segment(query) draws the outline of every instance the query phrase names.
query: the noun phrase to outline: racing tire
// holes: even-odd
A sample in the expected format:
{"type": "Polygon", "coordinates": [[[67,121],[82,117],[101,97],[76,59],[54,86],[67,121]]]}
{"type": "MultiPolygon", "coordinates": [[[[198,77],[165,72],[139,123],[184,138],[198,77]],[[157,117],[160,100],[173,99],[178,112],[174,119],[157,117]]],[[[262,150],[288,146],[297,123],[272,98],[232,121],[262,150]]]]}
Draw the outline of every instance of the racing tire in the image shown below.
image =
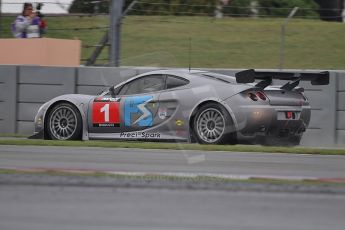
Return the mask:
{"type": "Polygon", "coordinates": [[[196,113],[194,117],[193,124],[193,132],[194,136],[198,143],[203,144],[235,144],[236,140],[236,134],[233,128],[233,122],[231,117],[224,107],[219,104],[215,103],[208,103],[202,106],[196,113]]]}
{"type": "Polygon", "coordinates": [[[67,103],[61,103],[54,106],[49,113],[47,119],[47,124],[46,129],[48,134],[51,139],[56,140],[80,140],[82,132],[82,119],[80,113],[76,107],[71,104],[67,103]]]}

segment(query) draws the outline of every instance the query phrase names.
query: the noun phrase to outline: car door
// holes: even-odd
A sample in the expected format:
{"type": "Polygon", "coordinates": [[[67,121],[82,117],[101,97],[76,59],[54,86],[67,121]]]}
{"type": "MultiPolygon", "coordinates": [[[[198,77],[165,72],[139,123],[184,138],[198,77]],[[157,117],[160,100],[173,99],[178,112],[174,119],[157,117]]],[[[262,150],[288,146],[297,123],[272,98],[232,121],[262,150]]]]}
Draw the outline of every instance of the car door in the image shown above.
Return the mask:
{"type": "Polygon", "coordinates": [[[160,91],[165,89],[165,75],[155,74],[153,75],[149,75],[135,79],[127,83],[117,90],[118,91],[117,95],[112,95],[108,94],[101,97],[97,97],[92,101],[90,102],[88,119],[89,129],[89,133],[123,133],[144,130],[152,127],[156,125],[155,119],[159,106],[159,102],[158,102],[160,91]]]}
{"type": "Polygon", "coordinates": [[[163,122],[168,121],[166,125],[160,127],[161,131],[168,134],[172,136],[187,137],[189,136],[188,111],[192,109],[189,105],[188,101],[193,97],[189,88],[189,81],[184,78],[172,75],[166,75],[166,90],[160,93],[159,98],[159,108],[157,117],[163,122]]]}

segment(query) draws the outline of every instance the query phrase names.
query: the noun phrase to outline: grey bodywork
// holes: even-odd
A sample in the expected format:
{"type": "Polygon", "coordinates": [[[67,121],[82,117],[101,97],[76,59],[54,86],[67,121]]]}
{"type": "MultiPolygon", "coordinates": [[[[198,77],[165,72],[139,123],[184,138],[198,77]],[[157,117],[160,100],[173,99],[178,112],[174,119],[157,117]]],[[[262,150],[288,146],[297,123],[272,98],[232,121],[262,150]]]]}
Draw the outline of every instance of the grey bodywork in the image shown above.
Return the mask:
{"type": "Polygon", "coordinates": [[[239,78],[202,71],[174,70],[158,70],[139,75],[109,89],[98,95],[88,95],[72,94],[59,96],[41,106],[35,118],[35,135],[49,139],[45,126],[50,109],[59,103],[66,102],[74,105],[80,113],[83,125],[82,132],[82,140],[97,139],[116,139],[161,140],[174,140],[191,142],[196,141],[193,137],[194,129],[193,124],[195,115],[200,107],[209,103],[216,103],[224,107],[230,117],[232,126],[230,131],[235,133],[237,142],[248,141],[254,143],[272,139],[283,139],[292,136],[300,138],[308,126],[311,113],[309,102],[303,95],[303,90],[297,87],[287,89],[283,87],[269,85],[260,88],[257,83],[239,83],[239,78]],[[126,84],[143,77],[157,75],[176,76],[188,80],[188,84],[179,87],[140,94],[141,95],[111,95],[126,84]],[[120,120],[117,126],[108,126],[96,127],[93,120],[93,105],[98,100],[108,102],[118,102],[120,120]],[[143,105],[151,114],[152,120],[150,125],[139,126],[134,122],[127,125],[125,120],[139,120],[143,113],[140,109],[138,114],[130,114],[130,119],[124,112],[127,100],[135,97],[151,99],[143,105]],[[250,91],[256,92],[261,90],[265,95],[267,100],[252,100],[247,96],[250,91]],[[286,112],[295,114],[293,118],[286,118],[286,112]]]}

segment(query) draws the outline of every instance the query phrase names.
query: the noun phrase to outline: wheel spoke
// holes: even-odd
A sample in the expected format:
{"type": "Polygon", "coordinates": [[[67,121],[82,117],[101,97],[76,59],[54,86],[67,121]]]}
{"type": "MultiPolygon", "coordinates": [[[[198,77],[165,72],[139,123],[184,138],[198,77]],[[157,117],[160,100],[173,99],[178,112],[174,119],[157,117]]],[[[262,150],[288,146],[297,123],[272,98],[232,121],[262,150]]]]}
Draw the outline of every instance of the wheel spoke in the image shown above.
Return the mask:
{"type": "Polygon", "coordinates": [[[63,129],[61,129],[60,134],[61,137],[64,137],[65,135],[65,130],[63,129]]]}
{"type": "Polygon", "coordinates": [[[223,125],[223,120],[218,120],[220,121],[216,121],[216,125],[221,124],[219,125],[223,125]]]}
{"type": "Polygon", "coordinates": [[[66,118],[69,119],[71,115],[71,112],[68,110],[66,110],[66,118]]]}
{"type": "Polygon", "coordinates": [[[71,134],[72,134],[74,130],[72,127],[68,126],[66,127],[70,135],[71,134]]]}
{"type": "Polygon", "coordinates": [[[207,135],[204,135],[208,138],[210,138],[210,133],[208,129],[205,133],[207,135]]]}
{"type": "Polygon", "coordinates": [[[56,115],[56,117],[59,121],[63,115],[62,116],[62,112],[60,109],[56,115]]]}
{"type": "Polygon", "coordinates": [[[217,130],[219,129],[214,129],[214,131],[217,136],[221,134],[221,131],[217,130]]]}
{"type": "Polygon", "coordinates": [[[64,129],[64,136],[66,139],[69,135],[67,129],[64,129]]]}
{"type": "Polygon", "coordinates": [[[61,131],[62,131],[60,127],[59,127],[55,130],[56,132],[56,134],[61,135],[61,131]]]}
{"type": "Polygon", "coordinates": [[[61,131],[59,135],[59,139],[63,139],[64,137],[64,129],[61,129],[61,131]]]}
{"type": "Polygon", "coordinates": [[[211,120],[213,116],[213,112],[211,111],[209,111],[208,114],[208,119],[211,120]]]}
{"type": "Polygon", "coordinates": [[[207,120],[211,117],[210,116],[209,112],[207,112],[205,113],[205,117],[207,120]]]}

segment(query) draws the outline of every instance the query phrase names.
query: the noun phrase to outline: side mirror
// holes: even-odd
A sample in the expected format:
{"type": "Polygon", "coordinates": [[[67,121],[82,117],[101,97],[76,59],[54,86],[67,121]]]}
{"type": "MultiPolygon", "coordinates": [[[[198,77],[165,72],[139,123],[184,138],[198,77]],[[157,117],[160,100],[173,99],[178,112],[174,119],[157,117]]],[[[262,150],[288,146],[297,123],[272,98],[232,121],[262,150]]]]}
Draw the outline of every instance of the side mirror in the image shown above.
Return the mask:
{"type": "Polygon", "coordinates": [[[115,96],[116,94],[114,86],[111,86],[109,89],[109,91],[111,95],[111,96],[115,96]]]}

